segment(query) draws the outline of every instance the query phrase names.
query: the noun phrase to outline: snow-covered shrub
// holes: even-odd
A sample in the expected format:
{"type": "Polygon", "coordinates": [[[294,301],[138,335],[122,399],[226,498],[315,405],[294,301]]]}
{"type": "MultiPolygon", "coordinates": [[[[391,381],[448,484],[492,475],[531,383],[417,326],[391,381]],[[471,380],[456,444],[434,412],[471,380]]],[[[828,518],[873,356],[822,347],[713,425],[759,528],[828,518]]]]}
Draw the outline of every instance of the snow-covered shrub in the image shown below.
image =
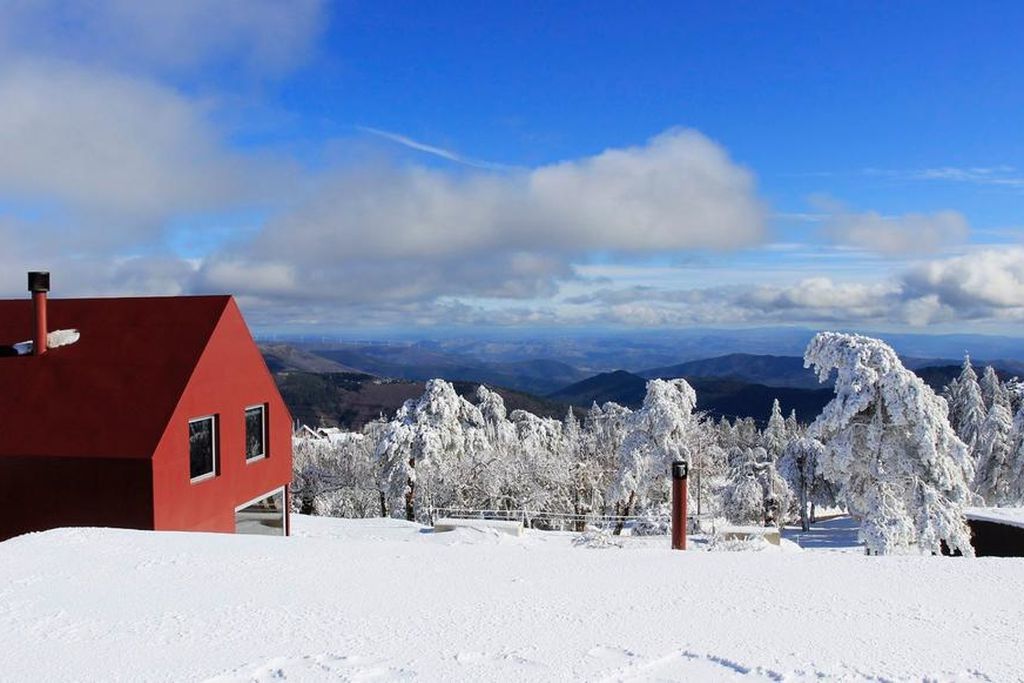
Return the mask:
{"type": "Polygon", "coordinates": [[[836,369],[835,396],[812,425],[809,433],[823,442],[826,451],[819,458],[824,476],[839,486],[842,500],[861,523],[860,536],[871,553],[892,553],[912,545],[938,554],[943,543],[965,555],[973,555],[969,530],[963,518],[964,507],[973,501],[968,485],[974,473],[967,447],[955,434],[947,418],[947,405],[919,378],[904,367],[894,351],[882,341],[858,335],[822,331],[812,339],[805,353],[805,364],[815,368],[822,382],[836,369]]]}
{"type": "Polygon", "coordinates": [[[707,543],[704,547],[705,550],[713,552],[759,552],[773,549],[775,547],[770,543],[763,536],[752,534],[744,538],[737,538],[734,536],[726,537],[721,532],[716,532],[710,536],[707,543]]]}
{"type": "Polygon", "coordinates": [[[602,528],[600,529],[590,529],[573,538],[572,542],[573,546],[578,547],[592,549],[621,548],[624,545],[621,539],[613,534],[609,529],[602,528]]]}

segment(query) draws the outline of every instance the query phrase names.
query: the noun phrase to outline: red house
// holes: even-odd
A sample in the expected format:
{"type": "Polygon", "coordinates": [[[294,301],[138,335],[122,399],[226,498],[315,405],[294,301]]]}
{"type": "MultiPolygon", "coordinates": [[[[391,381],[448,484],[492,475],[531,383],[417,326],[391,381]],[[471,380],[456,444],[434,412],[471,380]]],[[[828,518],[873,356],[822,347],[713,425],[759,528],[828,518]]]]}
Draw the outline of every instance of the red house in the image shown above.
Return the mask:
{"type": "Polygon", "coordinates": [[[0,300],[0,541],[22,533],[63,526],[102,526],[158,530],[188,530],[288,534],[288,484],[291,478],[291,417],[232,296],[59,299],[47,301],[49,274],[29,273],[32,300],[0,300]]]}

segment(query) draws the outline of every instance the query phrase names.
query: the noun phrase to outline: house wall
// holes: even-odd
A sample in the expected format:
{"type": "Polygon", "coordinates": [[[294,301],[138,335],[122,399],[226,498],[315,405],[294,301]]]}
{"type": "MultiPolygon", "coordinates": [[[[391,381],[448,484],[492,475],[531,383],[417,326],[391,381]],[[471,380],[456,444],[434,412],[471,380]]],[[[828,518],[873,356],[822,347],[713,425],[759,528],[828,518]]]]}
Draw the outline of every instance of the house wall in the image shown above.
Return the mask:
{"type": "Polygon", "coordinates": [[[43,457],[35,455],[27,457],[0,457],[0,502],[4,511],[0,518],[0,541],[28,532],[68,526],[88,526],[153,529],[153,506],[150,494],[151,468],[148,458],[43,457]]]}
{"type": "Polygon", "coordinates": [[[193,530],[234,532],[234,508],[289,483],[292,472],[291,447],[291,417],[233,299],[228,305],[197,365],[161,440],[153,459],[154,525],[157,530],[193,530]],[[218,459],[216,476],[196,483],[190,483],[188,420],[212,414],[218,415],[218,459]],[[244,411],[247,406],[267,404],[267,458],[246,462],[244,411]]]}

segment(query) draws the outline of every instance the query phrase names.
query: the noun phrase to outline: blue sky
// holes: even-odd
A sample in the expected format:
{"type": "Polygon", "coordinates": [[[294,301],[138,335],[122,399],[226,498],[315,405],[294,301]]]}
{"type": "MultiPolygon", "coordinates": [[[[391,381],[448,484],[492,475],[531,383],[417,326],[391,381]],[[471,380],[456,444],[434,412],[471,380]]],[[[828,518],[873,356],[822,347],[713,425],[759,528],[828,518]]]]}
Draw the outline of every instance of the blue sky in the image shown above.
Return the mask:
{"type": "Polygon", "coordinates": [[[0,6],[0,239],[0,291],[20,297],[25,269],[52,269],[56,295],[234,292],[257,329],[594,328],[790,325],[1020,334],[1024,311],[1024,51],[1020,49],[1021,3],[443,3],[228,0],[135,3],[119,0],[73,3],[41,1],[0,6]]]}

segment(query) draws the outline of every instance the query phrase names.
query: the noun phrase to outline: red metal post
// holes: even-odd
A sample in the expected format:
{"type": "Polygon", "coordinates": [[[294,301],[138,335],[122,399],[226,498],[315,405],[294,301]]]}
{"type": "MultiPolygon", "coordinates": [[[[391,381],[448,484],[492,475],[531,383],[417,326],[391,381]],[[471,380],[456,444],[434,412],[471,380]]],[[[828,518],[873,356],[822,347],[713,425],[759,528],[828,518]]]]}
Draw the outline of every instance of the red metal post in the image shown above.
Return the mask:
{"type": "Polygon", "coordinates": [[[672,548],[676,550],[686,550],[687,498],[687,486],[688,464],[684,461],[677,461],[672,464],[672,518],[671,522],[672,548]]]}

